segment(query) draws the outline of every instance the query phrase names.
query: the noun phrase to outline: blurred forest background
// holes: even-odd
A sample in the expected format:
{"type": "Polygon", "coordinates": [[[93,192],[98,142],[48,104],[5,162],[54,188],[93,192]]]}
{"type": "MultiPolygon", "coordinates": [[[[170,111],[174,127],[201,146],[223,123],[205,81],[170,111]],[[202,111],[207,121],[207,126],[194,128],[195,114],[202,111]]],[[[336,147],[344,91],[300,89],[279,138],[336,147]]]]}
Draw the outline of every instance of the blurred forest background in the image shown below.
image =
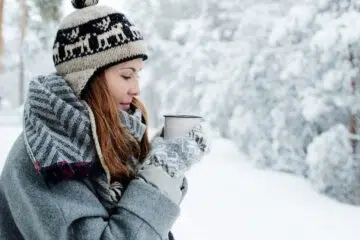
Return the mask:
{"type": "MultiPolygon", "coordinates": [[[[220,136],[232,139],[241,151],[247,154],[256,167],[292,173],[309,179],[315,189],[343,202],[360,204],[360,169],[358,143],[359,88],[360,29],[354,25],[360,21],[360,1],[342,0],[242,0],[200,0],[142,0],[120,1],[100,0],[100,4],[106,4],[123,12],[139,26],[145,36],[151,56],[142,74],[142,90],[141,97],[149,108],[152,126],[157,127],[162,124],[162,115],[166,113],[193,113],[203,115],[220,136]]],[[[72,10],[69,0],[0,0],[0,95],[2,99],[1,110],[9,112],[19,108],[24,100],[28,83],[35,76],[55,71],[52,60],[52,43],[60,20],[72,10]]]]}

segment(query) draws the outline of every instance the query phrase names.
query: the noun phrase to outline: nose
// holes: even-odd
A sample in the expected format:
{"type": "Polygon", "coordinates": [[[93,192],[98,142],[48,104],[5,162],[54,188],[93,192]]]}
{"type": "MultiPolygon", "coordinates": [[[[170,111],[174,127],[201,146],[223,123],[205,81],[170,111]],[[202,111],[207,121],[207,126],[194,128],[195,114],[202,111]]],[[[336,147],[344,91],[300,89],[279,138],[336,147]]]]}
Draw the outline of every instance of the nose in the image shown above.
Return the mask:
{"type": "Polygon", "coordinates": [[[138,78],[135,78],[132,82],[131,88],[129,90],[129,94],[132,96],[138,96],[140,93],[139,83],[138,78]]]}

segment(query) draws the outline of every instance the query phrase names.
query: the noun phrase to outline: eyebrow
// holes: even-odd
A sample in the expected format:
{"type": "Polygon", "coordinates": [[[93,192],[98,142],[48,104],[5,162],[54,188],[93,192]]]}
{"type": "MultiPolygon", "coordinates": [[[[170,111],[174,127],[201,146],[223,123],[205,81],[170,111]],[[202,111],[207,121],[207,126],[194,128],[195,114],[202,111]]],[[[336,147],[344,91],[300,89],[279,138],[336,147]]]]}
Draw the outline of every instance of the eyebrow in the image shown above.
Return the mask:
{"type": "MultiPolygon", "coordinates": [[[[134,72],[136,72],[136,69],[132,67],[126,67],[122,68],[118,68],[123,70],[126,69],[130,69],[134,72]]],[[[140,71],[143,69],[141,68],[138,70],[140,71]]]]}

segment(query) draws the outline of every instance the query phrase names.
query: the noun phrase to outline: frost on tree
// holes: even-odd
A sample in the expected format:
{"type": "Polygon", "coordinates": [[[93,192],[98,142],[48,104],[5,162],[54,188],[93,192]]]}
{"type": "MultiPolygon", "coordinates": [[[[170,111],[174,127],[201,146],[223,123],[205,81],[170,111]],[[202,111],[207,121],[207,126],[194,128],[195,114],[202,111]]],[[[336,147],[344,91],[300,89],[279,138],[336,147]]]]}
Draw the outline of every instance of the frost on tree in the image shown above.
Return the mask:
{"type": "Polygon", "coordinates": [[[309,166],[308,177],[315,189],[325,194],[342,202],[360,205],[360,161],[358,153],[354,156],[352,147],[349,140],[350,136],[347,127],[340,124],[334,126],[330,129],[317,137],[315,139],[308,147],[308,154],[306,160],[309,166]]]}

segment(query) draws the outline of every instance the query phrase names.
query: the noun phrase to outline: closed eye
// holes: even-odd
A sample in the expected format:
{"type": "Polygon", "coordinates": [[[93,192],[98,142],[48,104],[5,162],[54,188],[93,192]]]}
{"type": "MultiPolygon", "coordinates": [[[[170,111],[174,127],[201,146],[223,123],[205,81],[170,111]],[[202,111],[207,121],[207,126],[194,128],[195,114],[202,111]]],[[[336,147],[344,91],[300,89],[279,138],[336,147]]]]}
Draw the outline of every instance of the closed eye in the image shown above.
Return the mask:
{"type": "Polygon", "coordinates": [[[132,79],[131,78],[131,76],[121,76],[126,80],[132,79]]]}

